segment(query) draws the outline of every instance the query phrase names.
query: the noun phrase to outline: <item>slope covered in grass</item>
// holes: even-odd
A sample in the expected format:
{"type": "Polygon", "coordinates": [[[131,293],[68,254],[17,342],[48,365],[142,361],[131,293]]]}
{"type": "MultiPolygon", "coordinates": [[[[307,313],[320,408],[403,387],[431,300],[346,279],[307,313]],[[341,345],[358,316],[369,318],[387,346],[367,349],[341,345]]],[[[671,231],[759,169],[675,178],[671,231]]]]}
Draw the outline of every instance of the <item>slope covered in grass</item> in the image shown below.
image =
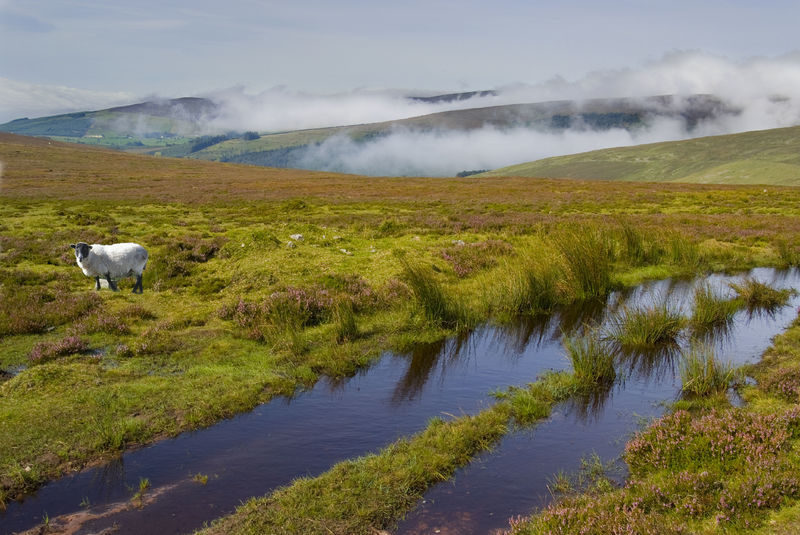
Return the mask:
{"type": "Polygon", "coordinates": [[[800,126],[727,135],[601,150],[572,155],[549,158],[494,170],[480,175],[486,177],[512,176],[558,178],[574,178],[588,180],[606,180],[732,184],[800,185],[800,126]]]}

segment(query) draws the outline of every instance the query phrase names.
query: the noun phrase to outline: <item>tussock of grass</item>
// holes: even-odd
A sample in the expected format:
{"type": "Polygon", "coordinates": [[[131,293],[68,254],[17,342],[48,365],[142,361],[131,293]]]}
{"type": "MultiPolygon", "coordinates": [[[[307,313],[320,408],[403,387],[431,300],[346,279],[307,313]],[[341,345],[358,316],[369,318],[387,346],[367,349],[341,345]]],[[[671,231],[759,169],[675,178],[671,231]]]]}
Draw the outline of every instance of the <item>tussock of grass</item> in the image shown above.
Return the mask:
{"type": "Polygon", "coordinates": [[[614,245],[609,236],[603,231],[592,228],[579,228],[562,232],[554,237],[554,241],[564,260],[566,271],[567,280],[576,299],[588,299],[606,296],[614,287],[612,279],[612,271],[614,256],[614,245]]]}
{"type": "Polygon", "coordinates": [[[793,289],[787,289],[779,290],[758,281],[752,278],[747,278],[741,284],[731,283],[730,286],[738,295],[739,299],[743,301],[748,310],[753,311],[757,310],[772,311],[776,310],[786,304],[792,295],[796,293],[793,289]]]}
{"type": "Polygon", "coordinates": [[[504,316],[511,317],[524,314],[535,314],[551,312],[562,299],[563,271],[555,256],[541,253],[543,246],[535,257],[531,254],[508,266],[498,276],[499,280],[495,290],[493,301],[493,309],[504,316]]]}
{"type": "Polygon", "coordinates": [[[699,346],[694,346],[684,356],[680,366],[680,375],[682,383],[682,391],[686,396],[704,397],[724,393],[738,378],[737,372],[729,363],[721,362],[710,348],[699,346]]]}
{"type": "Polygon", "coordinates": [[[633,350],[651,348],[661,345],[674,344],[686,324],[686,319],[678,312],[671,309],[667,303],[663,302],[649,307],[635,309],[625,306],[617,313],[615,319],[609,328],[607,336],[625,349],[633,350]]]}
{"type": "Polygon", "coordinates": [[[575,380],[580,389],[584,391],[591,391],[613,383],[617,376],[614,364],[615,356],[608,344],[601,340],[594,334],[567,336],[563,338],[564,347],[567,351],[567,355],[572,363],[575,380]]]}
{"type": "Polygon", "coordinates": [[[692,330],[699,332],[706,331],[716,327],[724,326],[730,324],[735,314],[742,307],[742,301],[739,299],[727,299],[717,296],[709,284],[703,284],[696,288],[694,294],[694,308],[690,323],[692,330]]]}
{"type": "Polygon", "coordinates": [[[405,261],[403,261],[403,278],[413,292],[417,304],[426,320],[442,328],[460,331],[474,327],[477,319],[464,300],[457,296],[449,294],[435,278],[432,271],[421,265],[413,265],[405,261]]]}

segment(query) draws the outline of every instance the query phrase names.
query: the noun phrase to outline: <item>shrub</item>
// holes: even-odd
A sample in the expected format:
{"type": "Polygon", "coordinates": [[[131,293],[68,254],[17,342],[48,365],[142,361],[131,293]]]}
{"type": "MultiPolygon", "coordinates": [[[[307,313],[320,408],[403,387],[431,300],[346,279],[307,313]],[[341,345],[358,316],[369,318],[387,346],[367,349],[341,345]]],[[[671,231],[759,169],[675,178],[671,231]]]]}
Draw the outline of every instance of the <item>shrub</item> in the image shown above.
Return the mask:
{"type": "Polygon", "coordinates": [[[86,352],[89,347],[88,342],[77,336],[69,336],[55,342],[40,342],[35,345],[30,353],[29,358],[32,363],[42,363],[56,358],[62,356],[86,352]]]}
{"type": "Polygon", "coordinates": [[[4,286],[0,290],[0,336],[22,334],[33,334],[45,332],[52,327],[66,324],[92,312],[102,310],[103,300],[94,292],[73,292],[63,285],[52,287],[4,286]]]}

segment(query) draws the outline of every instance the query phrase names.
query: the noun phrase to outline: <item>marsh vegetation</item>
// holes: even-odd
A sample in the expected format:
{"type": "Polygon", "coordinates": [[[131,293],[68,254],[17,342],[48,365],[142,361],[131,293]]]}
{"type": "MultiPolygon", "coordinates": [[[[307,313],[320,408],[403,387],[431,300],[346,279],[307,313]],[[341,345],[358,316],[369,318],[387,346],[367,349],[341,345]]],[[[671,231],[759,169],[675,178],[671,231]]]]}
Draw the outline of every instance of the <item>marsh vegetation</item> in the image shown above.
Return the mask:
{"type": "MultiPolygon", "coordinates": [[[[385,348],[401,350],[467,330],[487,320],[506,321],[520,314],[542,314],[568,304],[591,302],[648,279],[765,265],[789,267],[798,257],[800,195],[795,189],[598,183],[513,179],[374,179],[366,183],[359,177],[141,158],[94,149],[6,140],[0,146],[0,157],[6,164],[0,208],[0,381],[0,485],[0,503],[15,500],[53,478],[134,447],[214,423],[281,395],[291,395],[325,377],[346,377],[374,362],[385,348]],[[135,241],[146,245],[151,254],[141,297],[95,290],[73,263],[68,245],[79,239],[88,243],[135,241]]],[[[556,403],[578,392],[578,375],[599,382],[614,381],[607,364],[590,359],[569,374],[557,374],[504,395],[490,416],[435,423],[421,436],[436,459],[417,465],[370,457],[337,470],[356,475],[390,473],[393,511],[366,512],[342,506],[332,526],[349,526],[354,515],[365,533],[408,509],[427,486],[450,476],[453,470],[493,443],[510,421],[538,421],[556,403]],[[415,466],[412,479],[397,466],[415,466]],[[462,427],[480,429],[461,434],[462,427]]],[[[658,318],[641,317],[638,339],[614,332],[621,346],[636,347],[667,342],[686,322],[668,310],[653,309],[658,318]]],[[[317,514],[303,493],[288,490],[266,500],[285,514],[289,506],[306,503],[309,518],[317,514]]],[[[754,308],[776,301],[752,296],[744,283],[736,293],[754,308]]],[[[594,353],[599,340],[569,339],[582,355],[594,353]]],[[[414,454],[416,437],[395,447],[414,454]]],[[[317,483],[305,483],[307,492],[318,492],[317,483]]],[[[368,478],[358,492],[369,492],[368,478]]]]}

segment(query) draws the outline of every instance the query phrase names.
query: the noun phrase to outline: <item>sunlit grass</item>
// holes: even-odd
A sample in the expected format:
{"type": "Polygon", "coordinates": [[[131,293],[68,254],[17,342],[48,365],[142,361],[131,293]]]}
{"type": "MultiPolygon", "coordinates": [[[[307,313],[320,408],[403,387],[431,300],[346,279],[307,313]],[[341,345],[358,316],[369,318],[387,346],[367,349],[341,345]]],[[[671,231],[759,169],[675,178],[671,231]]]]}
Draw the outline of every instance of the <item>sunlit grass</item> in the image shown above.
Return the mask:
{"type": "Polygon", "coordinates": [[[680,365],[679,371],[682,385],[680,390],[687,396],[703,397],[725,393],[740,376],[736,370],[730,363],[722,361],[717,357],[712,349],[701,345],[690,348],[684,355],[680,365]]]}
{"type": "Polygon", "coordinates": [[[616,313],[612,322],[607,331],[607,336],[625,349],[641,349],[652,348],[660,345],[675,344],[682,330],[686,324],[686,319],[677,311],[672,308],[667,302],[663,301],[647,307],[635,308],[624,306],[616,313]]]}
{"type": "Polygon", "coordinates": [[[748,278],[740,283],[730,283],[730,287],[736,292],[738,296],[744,303],[748,310],[754,311],[756,310],[773,311],[785,305],[791,297],[797,292],[792,289],[776,289],[764,283],[758,281],[752,278],[748,278]]]}
{"type": "Polygon", "coordinates": [[[702,284],[697,287],[694,292],[694,307],[690,321],[690,325],[693,330],[697,332],[707,331],[713,328],[728,325],[732,321],[735,314],[742,306],[742,300],[738,299],[728,299],[718,296],[709,284],[702,284]]]}

